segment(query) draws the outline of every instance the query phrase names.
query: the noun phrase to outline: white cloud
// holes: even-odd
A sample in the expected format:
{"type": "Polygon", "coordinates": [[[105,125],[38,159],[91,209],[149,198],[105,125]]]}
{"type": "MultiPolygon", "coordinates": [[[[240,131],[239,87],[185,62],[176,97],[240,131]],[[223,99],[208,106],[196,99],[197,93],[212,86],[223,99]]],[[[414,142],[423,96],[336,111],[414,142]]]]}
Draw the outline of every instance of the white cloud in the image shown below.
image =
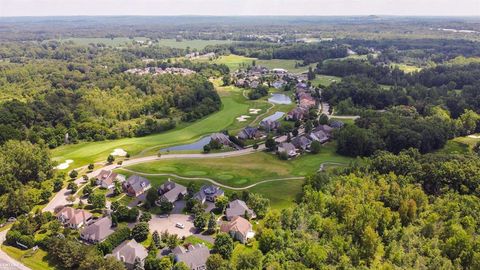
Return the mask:
{"type": "Polygon", "coordinates": [[[444,16],[467,15],[480,16],[480,0],[0,0],[0,16],[38,16],[61,15],[368,15],[372,14],[387,15],[438,15],[444,16]]]}

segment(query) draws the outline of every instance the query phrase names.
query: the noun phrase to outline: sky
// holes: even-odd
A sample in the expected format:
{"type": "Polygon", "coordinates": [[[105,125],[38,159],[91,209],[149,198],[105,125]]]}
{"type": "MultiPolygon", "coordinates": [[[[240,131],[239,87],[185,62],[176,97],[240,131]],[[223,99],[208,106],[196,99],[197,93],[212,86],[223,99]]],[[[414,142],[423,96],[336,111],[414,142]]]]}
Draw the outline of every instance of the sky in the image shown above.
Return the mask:
{"type": "Polygon", "coordinates": [[[84,15],[216,15],[222,16],[241,15],[415,15],[452,16],[480,16],[480,0],[0,0],[0,17],[21,16],[61,16],[84,15]]]}

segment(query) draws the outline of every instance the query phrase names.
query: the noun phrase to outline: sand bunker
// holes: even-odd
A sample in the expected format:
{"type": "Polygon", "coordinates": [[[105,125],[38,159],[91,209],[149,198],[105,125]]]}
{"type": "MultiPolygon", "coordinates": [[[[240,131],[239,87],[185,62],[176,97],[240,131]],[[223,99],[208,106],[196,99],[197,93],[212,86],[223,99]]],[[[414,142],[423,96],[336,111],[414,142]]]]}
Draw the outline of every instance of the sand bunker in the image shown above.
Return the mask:
{"type": "Polygon", "coordinates": [[[73,160],[67,160],[63,163],[62,163],[55,167],[57,169],[62,170],[66,169],[71,165],[69,164],[73,163],[73,160]]]}
{"type": "Polygon", "coordinates": [[[124,150],[120,148],[116,148],[118,149],[114,149],[114,151],[110,154],[113,156],[119,156],[123,157],[127,155],[127,152],[124,150]]]}
{"type": "Polygon", "coordinates": [[[243,122],[247,121],[248,117],[249,118],[251,117],[247,115],[240,115],[242,116],[235,118],[238,120],[236,121],[243,122]]]}
{"type": "Polygon", "coordinates": [[[257,114],[262,110],[260,109],[249,109],[249,113],[252,114],[257,114]]]}
{"type": "Polygon", "coordinates": [[[470,135],[467,137],[475,139],[480,139],[480,135],[470,135]]]}

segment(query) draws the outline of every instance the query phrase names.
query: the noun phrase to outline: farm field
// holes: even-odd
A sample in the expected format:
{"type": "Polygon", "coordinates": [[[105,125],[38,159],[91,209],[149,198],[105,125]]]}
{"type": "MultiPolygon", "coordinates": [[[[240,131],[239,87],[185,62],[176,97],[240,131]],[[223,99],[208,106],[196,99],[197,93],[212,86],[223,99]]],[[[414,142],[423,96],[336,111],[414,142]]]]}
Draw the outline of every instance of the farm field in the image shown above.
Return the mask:
{"type": "Polygon", "coordinates": [[[68,159],[73,160],[71,167],[75,168],[93,162],[104,161],[111,152],[116,148],[122,148],[133,156],[142,153],[142,155],[155,154],[158,149],[169,146],[190,143],[205,135],[227,129],[235,123],[238,127],[236,117],[248,113],[248,109],[251,105],[245,99],[239,89],[235,88],[219,88],[219,93],[222,99],[222,106],[221,110],[206,117],[196,122],[180,126],[170,131],[149,136],[94,142],[83,142],[78,144],[62,146],[52,150],[52,157],[60,163],[68,159]]]}

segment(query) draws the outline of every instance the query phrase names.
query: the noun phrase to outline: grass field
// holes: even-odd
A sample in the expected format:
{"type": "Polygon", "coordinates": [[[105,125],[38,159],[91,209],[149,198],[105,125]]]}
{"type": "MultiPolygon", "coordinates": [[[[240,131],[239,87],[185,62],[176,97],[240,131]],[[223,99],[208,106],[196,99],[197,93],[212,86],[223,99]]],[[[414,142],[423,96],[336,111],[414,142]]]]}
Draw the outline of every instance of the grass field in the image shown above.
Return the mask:
{"type": "Polygon", "coordinates": [[[405,72],[405,73],[409,73],[418,72],[422,70],[422,68],[416,66],[400,63],[396,64],[394,64],[393,63],[392,68],[397,67],[401,70],[405,72]]]}
{"type": "Polygon", "coordinates": [[[240,68],[244,68],[252,64],[255,59],[256,65],[265,67],[270,69],[277,68],[282,68],[287,70],[293,73],[299,73],[306,72],[310,66],[314,68],[316,64],[309,65],[309,66],[295,67],[296,62],[300,64],[303,62],[300,60],[274,59],[268,60],[259,59],[236,55],[231,54],[231,55],[222,56],[217,59],[213,60],[213,63],[221,64],[225,64],[229,67],[232,72],[240,68]]]}
{"type": "MultiPolygon", "coordinates": [[[[448,141],[446,145],[441,149],[437,151],[441,153],[454,154],[462,154],[471,152],[472,148],[479,142],[480,142],[480,138],[474,138],[466,136],[462,137],[458,137],[448,141]]],[[[475,134],[472,136],[480,136],[480,134],[475,134]]]]}
{"type": "Polygon", "coordinates": [[[328,86],[335,82],[339,82],[343,79],[340,77],[335,76],[323,75],[317,74],[314,80],[311,81],[312,85],[317,86],[320,84],[320,85],[324,86],[328,86]]]}
{"type": "Polygon", "coordinates": [[[39,270],[56,269],[54,265],[49,264],[48,259],[47,252],[40,249],[36,251],[28,250],[22,250],[14,247],[2,245],[1,249],[11,257],[33,270],[39,270]]]}
{"type": "Polygon", "coordinates": [[[239,88],[220,89],[220,92],[223,104],[221,110],[187,126],[179,127],[173,130],[162,133],[144,137],[128,138],[95,142],[83,142],[78,144],[62,146],[52,150],[52,157],[61,163],[68,159],[75,161],[71,164],[71,168],[78,167],[93,162],[105,161],[107,157],[115,148],[121,148],[128,152],[133,156],[139,154],[142,150],[144,155],[155,154],[157,150],[164,147],[193,142],[203,136],[211,133],[220,131],[234,125],[239,128],[238,122],[235,118],[243,114],[247,114],[249,106],[255,106],[245,100],[239,88]]]}

